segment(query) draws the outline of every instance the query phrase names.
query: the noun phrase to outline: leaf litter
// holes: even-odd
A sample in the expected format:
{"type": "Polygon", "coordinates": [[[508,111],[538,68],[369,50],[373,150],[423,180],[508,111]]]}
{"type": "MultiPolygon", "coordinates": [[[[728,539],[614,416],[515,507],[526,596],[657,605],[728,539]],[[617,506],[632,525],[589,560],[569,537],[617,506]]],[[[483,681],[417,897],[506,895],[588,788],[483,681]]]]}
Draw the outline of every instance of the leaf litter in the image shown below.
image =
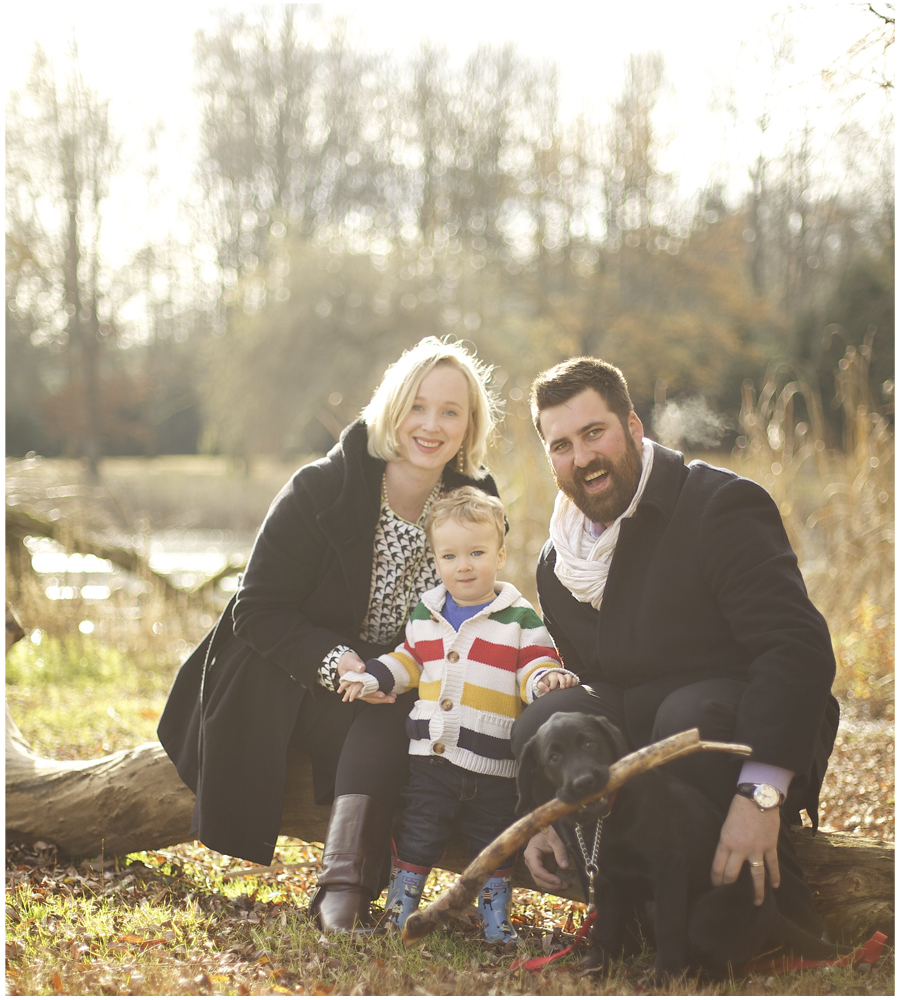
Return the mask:
{"type": "MultiPolygon", "coordinates": [[[[426,946],[406,953],[396,934],[354,942],[331,939],[316,929],[304,912],[315,882],[322,846],[281,837],[274,864],[263,867],[220,855],[195,842],[171,850],[75,862],[58,857],[52,843],[7,844],[6,942],[7,995],[236,995],[240,996],[447,995],[674,995],[657,989],[646,979],[653,954],[646,948],[615,966],[608,978],[585,979],[572,969],[553,966],[538,974],[509,971],[517,954],[549,954],[568,944],[583,919],[584,905],[562,898],[516,889],[514,914],[522,945],[491,947],[481,940],[474,907],[426,942],[426,946]]],[[[842,725],[822,793],[821,827],[893,840],[894,763],[893,725],[849,717],[842,725]]],[[[682,995],[852,995],[893,995],[893,954],[891,950],[872,970],[825,970],[781,976],[750,976],[726,984],[689,979],[675,989],[682,995]]],[[[456,876],[438,871],[426,889],[425,900],[438,895],[456,876]]]]}

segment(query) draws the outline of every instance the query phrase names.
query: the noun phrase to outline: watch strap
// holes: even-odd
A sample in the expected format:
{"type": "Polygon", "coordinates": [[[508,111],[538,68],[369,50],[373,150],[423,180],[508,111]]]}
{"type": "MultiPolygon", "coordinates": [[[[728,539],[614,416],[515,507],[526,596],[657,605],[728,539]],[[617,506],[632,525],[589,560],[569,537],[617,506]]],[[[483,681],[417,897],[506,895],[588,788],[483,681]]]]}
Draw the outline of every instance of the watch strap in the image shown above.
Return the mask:
{"type": "Polygon", "coordinates": [[[736,790],[738,794],[751,800],[763,811],[774,808],[780,807],[785,801],[785,796],[778,788],[768,783],[742,782],[737,785],[736,790]],[[757,790],[763,787],[770,789],[777,797],[777,801],[771,805],[767,806],[763,806],[760,802],[757,794],[757,790]]]}

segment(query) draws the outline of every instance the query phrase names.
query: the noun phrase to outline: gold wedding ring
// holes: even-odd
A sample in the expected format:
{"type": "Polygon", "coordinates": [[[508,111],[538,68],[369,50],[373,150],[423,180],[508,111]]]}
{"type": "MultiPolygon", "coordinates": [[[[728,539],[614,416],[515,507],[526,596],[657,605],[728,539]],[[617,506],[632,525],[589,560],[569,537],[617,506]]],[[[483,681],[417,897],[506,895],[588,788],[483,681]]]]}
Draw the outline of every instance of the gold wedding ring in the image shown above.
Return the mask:
{"type": "Polygon", "coordinates": [[[764,862],[760,861],[756,861],[756,862],[751,861],[750,863],[751,867],[760,867],[764,865],[764,862]]]}

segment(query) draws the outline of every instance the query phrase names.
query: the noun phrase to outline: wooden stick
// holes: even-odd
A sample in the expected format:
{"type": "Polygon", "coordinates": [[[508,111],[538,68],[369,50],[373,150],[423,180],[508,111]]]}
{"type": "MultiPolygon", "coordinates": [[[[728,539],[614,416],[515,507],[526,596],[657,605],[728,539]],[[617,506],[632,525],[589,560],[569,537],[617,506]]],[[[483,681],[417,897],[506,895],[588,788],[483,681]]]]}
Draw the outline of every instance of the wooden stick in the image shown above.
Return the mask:
{"type": "Polygon", "coordinates": [[[571,804],[554,798],[518,820],[483,850],[464,871],[453,885],[422,910],[414,912],[407,919],[402,935],[403,943],[409,947],[419,942],[443,922],[466,907],[503,860],[515,852],[535,834],[560,818],[610,794],[636,775],[670,761],[702,750],[715,750],[749,756],[752,751],[747,745],[701,741],[698,729],[691,729],[640,749],[613,763],[610,768],[610,780],[603,790],[571,804]]]}

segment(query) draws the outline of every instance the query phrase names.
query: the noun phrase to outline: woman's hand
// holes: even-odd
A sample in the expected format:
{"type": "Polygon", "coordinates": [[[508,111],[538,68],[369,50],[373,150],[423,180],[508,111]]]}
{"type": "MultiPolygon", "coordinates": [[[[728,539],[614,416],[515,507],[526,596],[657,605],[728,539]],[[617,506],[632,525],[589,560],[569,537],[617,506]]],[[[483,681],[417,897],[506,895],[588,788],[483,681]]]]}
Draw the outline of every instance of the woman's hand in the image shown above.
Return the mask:
{"type": "MultiPolygon", "coordinates": [[[[337,665],[337,671],[343,685],[349,673],[349,682],[352,683],[352,673],[365,672],[365,664],[355,652],[347,651],[341,657],[337,665]]],[[[382,704],[391,704],[395,702],[397,697],[396,692],[388,694],[378,691],[359,700],[375,705],[382,704]]],[[[355,700],[353,696],[348,700],[355,700]]],[[[346,695],[343,700],[348,701],[346,695]]],[[[349,690],[345,686],[344,691],[349,690]]]]}
{"type": "Polygon", "coordinates": [[[755,894],[754,903],[759,906],[763,902],[766,870],[773,888],[777,888],[780,883],[777,844],[780,825],[780,810],[776,808],[762,811],[751,800],[739,795],[735,795],[721,831],[719,842],[712,866],[711,877],[714,886],[735,882],[745,861],[750,862],[755,894]]]}
{"type": "Polygon", "coordinates": [[[554,892],[570,883],[545,867],[545,859],[554,858],[560,868],[565,869],[569,867],[569,859],[565,846],[551,825],[531,838],[523,854],[524,860],[536,884],[545,891],[554,892]]]}

